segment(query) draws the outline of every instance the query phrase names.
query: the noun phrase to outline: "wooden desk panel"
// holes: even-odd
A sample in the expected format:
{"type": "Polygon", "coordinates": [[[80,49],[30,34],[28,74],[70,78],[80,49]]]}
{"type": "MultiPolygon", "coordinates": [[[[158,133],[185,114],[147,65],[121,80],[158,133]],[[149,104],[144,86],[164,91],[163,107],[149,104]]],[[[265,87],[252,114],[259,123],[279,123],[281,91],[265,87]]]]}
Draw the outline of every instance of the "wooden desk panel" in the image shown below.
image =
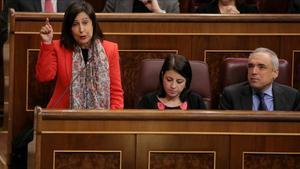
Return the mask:
{"type": "Polygon", "coordinates": [[[246,136],[231,136],[231,156],[230,165],[233,168],[239,168],[242,166],[234,161],[240,161],[244,169],[271,168],[275,166],[278,168],[295,168],[299,167],[300,153],[300,145],[297,143],[300,141],[300,137],[295,135],[289,136],[281,136],[269,134],[270,135],[246,136]]]}
{"type": "Polygon", "coordinates": [[[61,133],[43,133],[43,137],[41,141],[41,147],[43,147],[40,160],[41,164],[39,168],[47,169],[51,169],[55,166],[54,168],[89,168],[89,166],[93,168],[105,168],[120,169],[122,168],[127,169],[134,168],[135,154],[135,136],[127,134],[122,135],[110,134],[94,134],[90,133],[82,134],[78,134],[70,132],[66,132],[65,134],[61,133]]]}
{"type": "MultiPolygon", "coordinates": [[[[37,109],[36,114],[36,149],[37,151],[36,160],[41,166],[50,166],[53,161],[52,155],[56,149],[76,152],[84,150],[90,150],[96,152],[106,150],[121,150],[127,153],[122,153],[122,168],[140,169],[157,168],[171,168],[179,165],[185,168],[240,169],[244,167],[248,169],[261,168],[267,164],[260,161],[265,158],[268,166],[279,167],[286,163],[293,168],[298,164],[293,162],[299,160],[300,150],[299,142],[300,140],[300,120],[299,113],[289,112],[256,112],[248,111],[242,112],[236,111],[232,112],[228,111],[172,111],[138,110],[110,111],[95,111],[45,110],[37,109]],[[278,160],[288,161],[284,163],[277,163],[278,160]]],[[[81,158],[89,158],[88,154],[81,156],[81,158]]]]}
{"type": "Polygon", "coordinates": [[[226,135],[214,135],[196,134],[192,135],[186,134],[167,134],[138,134],[137,137],[138,142],[137,147],[137,157],[139,157],[139,160],[137,160],[137,168],[142,169],[146,169],[150,166],[150,168],[155,168],[155,166],[161,166],[158,168],[168,168],[167,164],[171,163],[173,169],[174,167],[179,165],[185,168],[189,168],[194,169],[198,168],[217,169],[224,169],[229,168],[229,163],[227,156],[229,153],[230,137],[226,135]],[[182,155],[188,155],[191,157],[186,157],[182,155]],[[156,153],[158,157],[154,158],[156,153]],[[169,155],[167,155],[172,153],[173,157],[169,155]],[[180,155],[184,157],[180,157],[180,155]]]}

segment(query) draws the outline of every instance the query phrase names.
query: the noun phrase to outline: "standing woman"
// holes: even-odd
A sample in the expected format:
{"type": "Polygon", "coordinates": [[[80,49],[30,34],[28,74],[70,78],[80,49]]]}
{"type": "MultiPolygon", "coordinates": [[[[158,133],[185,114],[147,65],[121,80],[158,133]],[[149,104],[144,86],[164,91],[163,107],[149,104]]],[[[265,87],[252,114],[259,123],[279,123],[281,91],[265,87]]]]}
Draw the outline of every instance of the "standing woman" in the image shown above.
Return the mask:
{"type": "Polygon", "coordinates": [[[40,31],[40,35],[42,40],[38,59],[36,67],[36,77],[39,81],[44,82],[56,79],[55,89],[47,108],[94,109],[118,109],[123,108],[123,90],[121,84],[119,60],[118,48],[117,44],[103,40],[103,34],[99,26],[96,21],[95,13],[91,5],[84,1],[73,3],[66,9],[63,22],[61,36],[60,40],[52,40],[53,36],[53,29],[48,19],[40,31]]]}
{"type": "Polygon", "coordinates": [[[159,76],[159,87],[158,91],[155,91],[151,93],[147,94],[142,98],[138,104],[138,108],[145,109],[157,109],[161,110],[168,109],[179,109],[183,110],[192,109],[206,109],[206,108],[201,96],[197,93],[189,90],[192,79],[192,70],[189,61],[183,56],[175,54],[170,54],[165,60],[161,69],[159,76]]]}

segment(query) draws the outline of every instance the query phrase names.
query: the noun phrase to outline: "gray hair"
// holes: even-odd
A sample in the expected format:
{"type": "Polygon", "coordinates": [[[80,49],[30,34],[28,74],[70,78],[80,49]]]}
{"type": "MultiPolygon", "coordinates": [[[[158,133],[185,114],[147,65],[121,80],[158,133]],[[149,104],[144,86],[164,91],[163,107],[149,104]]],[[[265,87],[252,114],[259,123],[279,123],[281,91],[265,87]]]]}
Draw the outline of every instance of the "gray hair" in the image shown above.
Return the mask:
{"type": "Polygon", "coordinates": [[[263,53],[268,54],[271,58],[272,64],[274,69],[275,67],[275,70],[279,70],[279,60],[277,54],[273,51],[267,48],[259,47],[260,48],[256,48],[249,56],[250,57],[255,54],[258,53],[263,53]]]}

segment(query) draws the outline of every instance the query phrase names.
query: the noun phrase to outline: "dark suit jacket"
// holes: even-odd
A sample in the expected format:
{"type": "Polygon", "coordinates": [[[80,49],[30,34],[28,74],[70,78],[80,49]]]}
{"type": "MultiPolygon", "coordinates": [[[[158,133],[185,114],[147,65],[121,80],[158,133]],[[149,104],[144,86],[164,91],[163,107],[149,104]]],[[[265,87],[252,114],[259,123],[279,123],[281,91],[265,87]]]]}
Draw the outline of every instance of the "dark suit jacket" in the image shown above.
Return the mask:
{"type": "Polygon", "coordinates": [[[300,13],[300,0],[291,0],[288,10],[289,13],[300,13]]]}
{"type": "MultiPolygon", "coordinates": [[[[197,12],[198,13],[209,13],[216,14],[220,13],[218,5],[218,0],[216,0],[203,7],[198,9],[197,12]]],[[[240,12],[241,13],[258,13],[258,11],[257,7],[253,6],[251,6],[243,4],[239,4],[238,6],[237,4],[237,8],[240,12]]]]}
{"type": "MultiPolygon", "coordinates": [[[[17,11],[36,12],[41,12],[42,10],[41,0],[11,0],[10,8],[14,8],[17,11]]],[[[82,1],[80,0],[57,0],[57,12],[64,12],[65,10],[71,2],[76,1],[82,1]]]]}
{"type": "MultiPolygon", "coordinates": [[[[118,12],[131,13],[133,10],[133,6],[134,0],[107,0],[105,6],[103,10],[103,12],[118,12]]],[[[178,13],[180,12],[178,0],[158,0],[159,5],[162,10],[164,10],[168,13],[178,13]]]]}
{"type": "MultiPolygon", "coordinates": [[[[221,96],[220,103],[220,109],[237,110],[252,110],[252,90],[248,82],[244,82],[242,83],[236,84],[225,87],[221,96]]],[[[282,85],[275,82],[273,84],[273,94],[274,110],[293,111],[300,110],[300,94],[296,89],[283,85],[282,85]]]]}

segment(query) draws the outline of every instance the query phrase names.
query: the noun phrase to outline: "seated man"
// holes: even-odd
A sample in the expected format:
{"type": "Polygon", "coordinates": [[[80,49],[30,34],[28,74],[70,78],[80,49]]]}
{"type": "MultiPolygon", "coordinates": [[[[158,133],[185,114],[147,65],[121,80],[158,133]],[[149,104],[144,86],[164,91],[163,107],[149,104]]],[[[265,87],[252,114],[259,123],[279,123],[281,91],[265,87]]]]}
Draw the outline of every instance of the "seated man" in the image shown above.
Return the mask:
{"type": "Polygon", "coordinates": [[[274,82],[274,79],[276,79],[279,73],[278,69],[279,63],[277,55],[272,51],[266,48],[257,48],[250,54],[248,62],[248,81],[237,84],[232,85],[225,87],[220,100],[220,109],[239,110],[252,110],[256,111],[258,110],[271,111],[278,110],[289,111],[293,111],[300,110],[300,93],[296,89],[283,85],[274,82]]]}
{"type": "Polygon", "coordinates": [[[138,12],[145,12],[164,13],[178,13],[180,12],[178,0],[107,0],[105,6],[103,10],[103,12],[121,12],[125,13],[138,12]]]}

